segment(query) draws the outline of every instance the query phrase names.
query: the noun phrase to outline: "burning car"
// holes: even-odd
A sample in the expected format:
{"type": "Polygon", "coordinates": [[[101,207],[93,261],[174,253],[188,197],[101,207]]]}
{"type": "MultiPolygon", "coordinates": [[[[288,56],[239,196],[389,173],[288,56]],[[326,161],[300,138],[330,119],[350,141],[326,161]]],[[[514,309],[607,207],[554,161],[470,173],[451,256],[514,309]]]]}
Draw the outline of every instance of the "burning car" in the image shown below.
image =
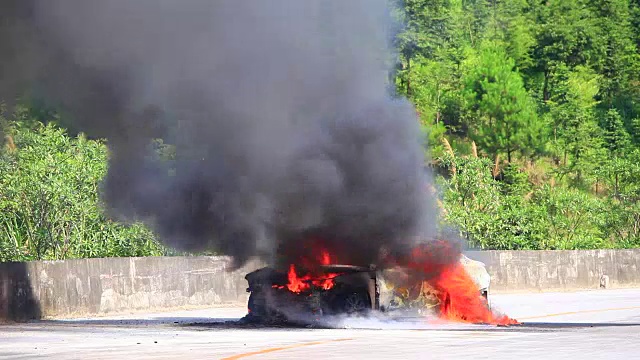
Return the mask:
{"type": "MultiPolygon", "coordinates": [[[[451,299],[436,285],[428,280],[418,279],[407,268],[401,267],[378,269],[374,266],[367,267],[333,264],[323,264],[313,272],[290,266],[287,272],[265,267],[247,274],[249,298],[247,319],[264,323],[285,322],[301,316],[346,315],[362,315],[372,311],[388,312],[401,311],[414,311],[422,314],[439,309],[446,309],[451,299]]],[[[470,277],[475,285],[477,297],[487,299],[491,279],[482,262],[472,260],[462,254],[459,264],[470,277]]]]}

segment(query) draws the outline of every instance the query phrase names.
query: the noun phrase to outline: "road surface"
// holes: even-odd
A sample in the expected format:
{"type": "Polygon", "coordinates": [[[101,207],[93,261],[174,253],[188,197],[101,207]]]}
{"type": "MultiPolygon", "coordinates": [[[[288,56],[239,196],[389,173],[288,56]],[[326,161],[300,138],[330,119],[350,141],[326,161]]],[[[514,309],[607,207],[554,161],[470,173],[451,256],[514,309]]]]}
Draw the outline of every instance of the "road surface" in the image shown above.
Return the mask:
{"type": "Polygon", "coordinates": [[[275,328],[250,327],[223,323],[244,316],[244,309],[218,309],[60,321],[49,321],[12,325],[0,325],[0,359],[54,358],[59,359],[224,359],[228,360],[239,359],[435,359],[456,358],[481,359],[640,359],[640,289],[591,291],[574,293],[551,293],[496,295],[492,297],[492,306],[523,322],[522,326],[506,327],[434,323],[419,319],[391,321],[387,319],[345,320],[341,329],[275,328]]]}

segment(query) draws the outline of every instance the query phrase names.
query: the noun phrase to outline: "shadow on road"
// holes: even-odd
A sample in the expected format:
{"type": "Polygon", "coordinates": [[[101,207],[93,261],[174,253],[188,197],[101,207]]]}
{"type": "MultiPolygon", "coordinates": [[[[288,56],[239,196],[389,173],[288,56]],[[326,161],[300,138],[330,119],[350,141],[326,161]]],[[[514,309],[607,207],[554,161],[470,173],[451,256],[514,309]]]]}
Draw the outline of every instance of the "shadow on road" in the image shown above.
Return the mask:
{"type": "Polygon", "coordinates": [[[521,332],[525,333],[538,332],[548,332],[569,331],[582,330],[592,328],[634,327],[637,327],[640,331],[640,323],[564,323],[542,322],[529,322],[518,325],[508,326],[489,326],[485,325],[469,326],[462,328],[445,328],[439,329],[435,328],[425,329],[417,329],[417,331],[474,332],[521,332]]]}
{"type": "Polygon", "coordinates": [[[611,327],[640,327],[640,323],[564,323],[542,322],[527,322],[520,326],[528,328],[545,328],[554,329],[577,328],[588,328],[611,327]]]}
{"type": "MultiPolygon", "coordinates": [[[[184,329],[188,329],[204,331],[209,330],[223,330],[260,329],[266,331],[271,330],[294,329],[340,329],[346,327],[338,326],[333,327],[322,324],[259,324],[240,321],[236,318],[177,317],[154,317],[146,319],[106,319],[60,320],[46,320],[33,322],[34,325],[40,324],[45,326],[32,326],[31,330],[36,331],[58,327],[82,329],[88,327],[115,327],[140,328],[153,326],[164,327],[178,327],[184,329]]],[[[385,330],[398,331],[396,330],[451,332],[511,332],[532,333],[570,331],[582,330],[592,328],[637,327],[640,331],[640,323],[564,323],[542,322],[528,322],[520,325],[508,326],[500,326],[461,324],[431,325],[427,327],[406,324],[406,326],[390,328],[386,326],[374,327],[358,327],[350,326],[349,329],[356,330],[385,330]]]]}
{"type": "Polygon", "coordinates": [[[43,320],[32,323],[46,325],[47,327],[54,326],[66,326],[81,327],[86,326],[109,327],[137,327],[160,326],[172,326],[184,328],[203,329],[278,329],[288,328],[292,329],[309,328],[331,328],[331,327],[314,324],[296,324],[292,323],[272,324],[264,324],[244,322],[236,318],[179,317],[154,317],[146,319],[96,319],[66,320],[43,320]]]}
{"type": "MultiPolygon", "coordinates": [[[[577,330],[591,328],[622,327],[638,327],[640,331],[640,323],[547,323],[537,322],[511,326],[497,326],[465,324],[459,324],[461,327],[454,327],[458,324],[450,324],[441,327],[435,326],[430,326],[426,328],[416,327],[408,325],[404,328],[396,326],[392,328],[382,326],[378,328],[374,327],[362,327],[361,330],[401,330],[424,331],[457,332],[539,332],[552,331],[577,330]]],[[[208,321],[202,322],[184,323],[179,325],[185,327],[196,327],[222,329],[226,328],[230,329],[263,328],[267,329],[272,328],[314,328],[318,329],[325,328],[332,328],[339,329],[344,327],[333,327],[320,324],[307,325],[303,324],[299,325],[294,324],[278,325],[267,325],[246,323],[235,321],[224,322],[208,321]]],[[[358,330],[358,327],[350,326],[349,329],[358,330]]]]}

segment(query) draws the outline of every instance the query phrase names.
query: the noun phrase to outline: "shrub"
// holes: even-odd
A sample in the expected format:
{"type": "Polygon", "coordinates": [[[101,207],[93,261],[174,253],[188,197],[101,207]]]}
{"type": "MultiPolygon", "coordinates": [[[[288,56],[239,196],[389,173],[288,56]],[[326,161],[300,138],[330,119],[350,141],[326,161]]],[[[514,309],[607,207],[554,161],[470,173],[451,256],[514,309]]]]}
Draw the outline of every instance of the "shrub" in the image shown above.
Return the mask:
{"type": "Polygon", "coordinates": [[[139,223],[127,226],[110,221],[103,213],[99,198],[99,185],[107,170],[107,147],[100,141],[90,140],[82,135],[72,138],[53,123],[45,125],[39,122],[17,121],[5,127],[8,141],[0,152],[0,261],[16,261],[89,257],[163,255],[166,251],[154,238],[152,233],[139,223]]]}

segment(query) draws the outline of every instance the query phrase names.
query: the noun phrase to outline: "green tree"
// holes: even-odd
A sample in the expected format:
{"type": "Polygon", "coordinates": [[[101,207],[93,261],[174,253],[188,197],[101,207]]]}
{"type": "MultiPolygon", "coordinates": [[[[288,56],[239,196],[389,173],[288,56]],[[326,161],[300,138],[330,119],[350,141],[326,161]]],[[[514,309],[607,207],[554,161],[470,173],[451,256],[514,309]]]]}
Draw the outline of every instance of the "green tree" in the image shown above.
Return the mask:
{"type": "Polygon", "coordinates": [[[602,132],[596,120],[595,113],[598,102],[595,98],[599,91],[598,81],[601,77],[591,69],[584,66],[576,66],[573,70],[564,64],[558,64],[553,70],[553,75],[550,80],[550,97],[545,106],[547,110],[546,116],[550,117],[553,130],[552,147],[556,157],[561,157],[560,167],[558,173],[570,176],[574,184],[581,186],[597,183],[599,179],[598,171],[605,156],[602,146],[603,141],[602,132]]]}
{"type": "Polygon", "coordinates": [[[630,149],[631,142],[631,138],[625,128],[623,119],[616,109],[611,109],[606,112],[602,118],[601,125],[604,130],[604,134],[605,146],[608,150],[609,158],[605,165],[605,174],[607,174],[610,182],[613,186],[613,193],[615,197],[619,197],[620,193],[620,178],[630,169],[632,165],[626,156],[630,149]]]}
{"type": "Polygon", "coordinates": [[[621,157],[628,151],[631,144],[631,138],[625,127],[622,117],[616,109],[609,109],[604,115],[602,119],[602,127],[604,130],[604,135],[605,145],[613,156],[617,157],[621,157]]]}
{"type": "Polygon", "coordinates": [[[399,22],[405,24],[394,40],[400,56],[400,68],[397,74],[397,80],[401,93],[411,97],[413,93],[413,89],[411,73],[413,64],[416,57],[431,59],[435,57],[439,50],[449,39],[447,26],[448,18],[446,8],[447,0],[406,0],[396,1],[397,17],[399,22]]]}
{"type": "Polygon", "coordinates": [[[633,111],[632,101],[638,100],[639,91],[636,86],[640,78],[638,72],[640,68],[640,60],[635,41],[631,20],[630,0],[597,0],[590,2],[593,12],[605,41],[605,53],[597,68],[602,75],[600,96],[602,100],[603,106],[609,107],[614,106],[628,118],[632,115],[633,111]]]}
{"type": "MultiPolygon", "coordinates": [[[[589,8],[587,0],[548,0],[550,1],[537,3],[532,11],[536,19],[535,32],[536,43],[532,50],[532,58],[536,60],[535,65],[529,70],[542,76],[541,99],[546,102],[550,96],[549,81],[552,76],[552,68],[558,64],[564,64],[570,67],[581,65],[592,65],[600,66],[606,52],[606,43],[597,19],[589,8]]],[[[529,76],[535,76],[531,72],[529,76]]]]}
{"type": "Polygon", "coordinates": [[[508,58],[500,42],[489,42],[482,47],[477,59],[467,64],[469,70],[465,79],[465,92],[469,108],[473,117],[470,127],[472,131],[472,138],[486,151],[493,157],[502,152],[507,154],[508,161],[512,162],[512,155],[518,151],[523,154],[529,155],[539,150],[543,134],[543,127],[537,116],[535,105],[524,87],[523,81],[519,73],[515,69],[515,64],[513,60],[508,58]]]}

